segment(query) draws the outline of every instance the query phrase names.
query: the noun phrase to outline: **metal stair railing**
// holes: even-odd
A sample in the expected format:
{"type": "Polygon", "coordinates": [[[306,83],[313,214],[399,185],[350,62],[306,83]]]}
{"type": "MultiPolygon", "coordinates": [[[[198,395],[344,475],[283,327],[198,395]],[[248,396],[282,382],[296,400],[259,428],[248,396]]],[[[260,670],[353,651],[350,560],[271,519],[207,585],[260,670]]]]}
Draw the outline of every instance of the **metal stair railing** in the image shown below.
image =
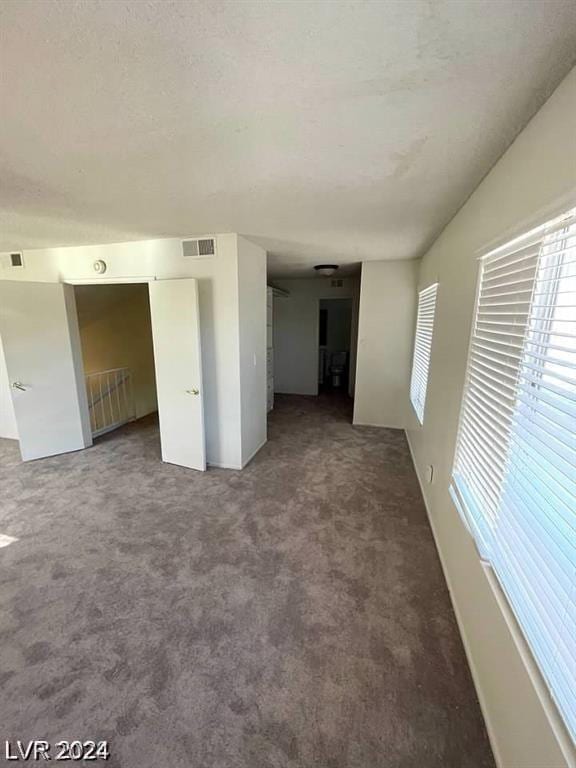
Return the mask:
{"type": "Polygon", "coordinates": [[[86,381],[91,427],[93,437],[97,437],[115,429],[130,421],[135,419],[135,409],[132,376],[129,367],[122,367],[86,374],[86,381]]]}

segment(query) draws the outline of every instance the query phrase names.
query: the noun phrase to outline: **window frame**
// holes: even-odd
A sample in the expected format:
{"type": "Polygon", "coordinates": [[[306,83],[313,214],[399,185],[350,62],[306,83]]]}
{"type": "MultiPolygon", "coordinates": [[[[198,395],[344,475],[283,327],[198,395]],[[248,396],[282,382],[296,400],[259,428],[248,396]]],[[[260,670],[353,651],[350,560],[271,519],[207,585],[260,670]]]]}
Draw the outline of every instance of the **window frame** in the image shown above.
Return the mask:
{"type": "MultiPolygon", "coordinates": [[[[505,585],[506,577],[502,574],[498,563],[494,564],[490,554],[483,546],[481,532],[474,519],[474,507],[482,509],[485,505],[481,498],[474,498],[470,505],[466,500],[467,490],[457,480],[457,469],[460,445],[464,428],[463,424],[470,385],[470,372],[474,350],[485,266],[489,258],[501,252],[509,255],[524,242],[526,248],[532,239],[537,239],[538,245],[537,265],[532,279],[529,306],[527,313],[527,324],[534,321],[533,311],[539,307],[534,292],[538,285],[541,262],[547,255],[542,252],[547,237],[566,226],[568,228],[576,226],[576,208],[572,208],[540,225],[510,239],[485,253],[478,253],[479,268],[476,277],[476,287],[464,377],[450,478],[449,491],[456,508],[473,541],[481,561],[489,576],[492,588],[497,590],[497,598],[500,605],[506,608],[513,625],[517,626],[517,637],[521,639],[523,652],[527,653],[540,682],[540,689],[554,705],[555,714],[570,742],[574,740],[573,724],[569,720],[574,715],[565,713],[559,705],[554,685],[548,678],[547,663],[541,661],[529,636],[529,632],[508,594],[508,589],[505,585]]],[[[513,406],[511,410],[511,422],[505,445],[505,459],[506,471],[499,487],[499,496],[497,500],[497,511],[501,514],[507,487],[510,457],[517,439],[515,420],[518,414],[518,392],[522,390],[517,380],[515,385],[513,406]]],[[[518,380],[528,358],[532,356],[527,347],[538,347],[538,342],[529,340],[529,331],[524,334],[518,360],[518,380]]],[[[547,296],[556,298],[559,292],[559,281],[547,286],[547,296]]],[[[563,265],[556,265],[554,272],[556,280],[564,278],[560,273],[563,265]]],[[[541,322],[548,325],[555,320],[551,311],[541,322]]],[[[549,351],[547,342],[539,352],[542,356],[549,351]]],[[[544,621],[549,621],[549,610],[540,615],[544,621]]],[[[544,371],[543,366],[541,371],[535,371],[534,376],[540,378],[544,371]]],[[[498,560],[498,551],[494,550],[494,559],[498,560]]],[[[534,401],[541,400],[535,392],[534,401]]],[[[536,335],[542,331],[531,329],[536,335]]],[[[544,577],[542,581],[545,590],[546,584],[544,577]]],[[[569,704],[568,713],[573,710],[569,704]]],[[[548,298],[545,307],[550,303],[548,298]]],[[[546,556],[551,557],[547,550],[546,556]]]]}

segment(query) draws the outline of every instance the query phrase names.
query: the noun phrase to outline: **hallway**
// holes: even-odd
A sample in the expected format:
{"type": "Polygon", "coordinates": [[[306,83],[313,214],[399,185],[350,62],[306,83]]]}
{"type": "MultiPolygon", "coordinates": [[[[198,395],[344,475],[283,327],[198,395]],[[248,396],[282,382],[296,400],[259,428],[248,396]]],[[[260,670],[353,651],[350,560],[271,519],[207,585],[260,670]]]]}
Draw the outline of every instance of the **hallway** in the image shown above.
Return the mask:
{"type": "Polygon", "coordinates": [[[352,427],[350,401],[333,397],[278,396],[269,421],[269,442],[243,472],[212,469],[203,474],[160,463],[156,418],[147,417],[106,436],[84,451],[22,465],[16,442],[0,440],[0,532],[19,539],[0,550],[0,669],[3,739],[108,739],[111,755],[106,765],[140,768],[478,768],[494,764],[404,434],[400,431],[352,427]]]}

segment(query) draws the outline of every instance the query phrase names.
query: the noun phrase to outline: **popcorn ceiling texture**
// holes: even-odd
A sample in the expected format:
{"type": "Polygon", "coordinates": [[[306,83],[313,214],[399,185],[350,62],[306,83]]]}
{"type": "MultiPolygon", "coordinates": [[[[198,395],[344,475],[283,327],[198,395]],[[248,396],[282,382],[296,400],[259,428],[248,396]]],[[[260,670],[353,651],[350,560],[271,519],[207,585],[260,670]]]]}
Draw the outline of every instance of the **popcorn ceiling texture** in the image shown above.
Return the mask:
{"type": "Polygon", "coordinates": [[[269,253],[273,277],[310,276],[313,264],[419,257],[576,62],[576,4],[571,0],[465,0],[262,2],[258,0],[116,0],[109,2],[58,0],[2,0],[0,7],[0,102],[2,106],[0,172],[0,251],[228,232],[252,235],[269,253]]]}
{"type": "Polygon", "coordinates": [[[352,426],[350,401],[327,397],[279,396],[269,424],[269,442],[243,472],[212,469],[204,475],[160,462],[157,421],[150,416],[102,438],[86,451],[22,465],[15,442],[0,439],[0,532],[19,539],[0,550],[0,666],[2,739],[108,739],[112,756],[106,765],[141,768],[493,768],[493,760],[404,435],[401,431],[352,426]]]}

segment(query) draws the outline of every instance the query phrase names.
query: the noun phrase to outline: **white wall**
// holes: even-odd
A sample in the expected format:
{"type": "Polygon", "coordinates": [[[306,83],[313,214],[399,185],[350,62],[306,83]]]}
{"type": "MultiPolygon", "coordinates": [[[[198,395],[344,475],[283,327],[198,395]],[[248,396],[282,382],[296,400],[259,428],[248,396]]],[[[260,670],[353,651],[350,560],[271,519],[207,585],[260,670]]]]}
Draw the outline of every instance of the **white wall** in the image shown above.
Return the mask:
{"type": "Polygon", "coordinates": [[[234,468],[242,467],[240,373],[239,350],[239,310],[237,252],[237,236],[233,234],[217,235],[217,253],[215,257],[199,259],[182,256],[181,239],[164,239],[102,245],[24,251],[25,268],[10,268],[8,254],[0,254],[0,279],[32,280],[54,282],[83,280],[120,281],[133,278],[158,279],[193,277],[198,279],[201,326],[207,459],[209,463],[234,468]],[[99,279],[93,269],[93,262],[98,259],[104,259],[109,267],[104,276],[99,279]]]}
{"type": "Polygon", "coordinates": [[[266,269],[266,250],[239,235],[238,240],[239,327],[240,365],[241,390],[242,466],[247,463],[266,441],[267,433],[266,398],[266,312],[267,302],[266,269]]]}
{"type": "Polygon", "coordinates": [[[310,300],[308,296],[294,295],[287,297],[277,295],[274,299],[273,329],[274,347],[274,392],[279,393],[310,395],[318,395],[318,302],[310,300]]]}
{"type": "Polygon", "coordinates": [[[358,291],[358,278],[343,278],[343,284],[341,288],[332,287],[330,278],[315,277],[315,278],[272,280],[273,284],[289,292],[289,297],[275,296],[273,328],[274,338],[274,392],[293,394],[318,395],[319,327],[319,303],[321,299],[336,298],[354,298],[358,291]]]}
{"type": "Polygon", "coordinates": [[[18,434],[11,392],[2,343],[0,338],[0,438],[18,439],[18,434]]]}
{"type": "Polygon", "coordinates": [[[409,386],[416,306],[417,275],[420,262],[414,261],[363,262],[361,279],[354,416],[354,424],[402,428],[408,425],[410,417],[409,386]]]}
{"type": "Polygon", "coordinates": [[[422,262],[419,281],[422,285],[438,280],[439,287],[424,427],[413,426],[408,433],[418,473],[424,484],[425,468],[432,463],[435,468],[435,482],[422,488],[497,760],[501,768],[553,768],[576,764],[574,746],[561,747],[566,734],[535,670],[522,637],[517,633],[505,601],[479,559],[471,539],[459,517],[448,491],[475,298],[479,254],[576,204],[576,71],[574,69],[500,160],[427,253],[422,262]]]}
{"type": "Polygon", "coordinates": [[[350,354],[349,371],[348,392],[351,397],[355,397],[356,372],[357,362],[358,333],[359,317],[360,287],[360,279],[356,284],[356,289],[352,298],[351,342],[350,354]]]}

